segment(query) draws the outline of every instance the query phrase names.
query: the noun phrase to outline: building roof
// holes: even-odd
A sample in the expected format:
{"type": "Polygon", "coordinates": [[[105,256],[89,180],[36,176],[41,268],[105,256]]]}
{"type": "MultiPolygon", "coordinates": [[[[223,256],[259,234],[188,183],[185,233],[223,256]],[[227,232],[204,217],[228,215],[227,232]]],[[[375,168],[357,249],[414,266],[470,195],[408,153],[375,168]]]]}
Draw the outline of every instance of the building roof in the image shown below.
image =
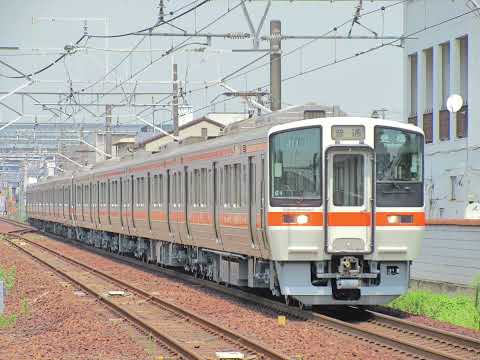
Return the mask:
{"type": "Polygon", "coordinates": [[[125,137],[127,138],[122,138],[114,142],[112,145],[129,144],[134,144],[136,142],[134,137],[125,137]]]}
{"type": "MultiPolygon", "coordinates": [[[[200,123],[205,122],[209,123],[220,128],[224,128],[226,126],[225,125],[210,119],[204,116],[189,122],[183,125],[178,128],[179,132],[192,126],[194,126],[200,123]]],[[[164,137],[168,135],[162,133],[160,133],[156,135],[142,141],[138,143],[138,146],[143,146],[153,141],[155,141],[164,137]]],[[[171,135],[174,132],[170,132],[171,135]]]]}

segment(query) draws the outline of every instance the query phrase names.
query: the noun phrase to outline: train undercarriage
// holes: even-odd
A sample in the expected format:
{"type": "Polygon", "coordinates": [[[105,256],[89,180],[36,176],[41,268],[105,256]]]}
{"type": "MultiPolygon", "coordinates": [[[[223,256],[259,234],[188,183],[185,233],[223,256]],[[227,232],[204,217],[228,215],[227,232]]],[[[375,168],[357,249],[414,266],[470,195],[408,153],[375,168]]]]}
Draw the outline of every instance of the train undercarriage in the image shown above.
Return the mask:
{"type": "Polygon", "coordinates": [[[35,219],[29,219],[32,225],[46,232],[61,236],[97,248],[113,253],[132,257],[161,266],[182,269],[196,277],[220,283],[244,288],[268,290],[275,296],[282,296],[287,304],[296,304],[303,308],[315,305],[373,305],[386,303],[406,292],[408,288],[410,263],[406,261],[395,261],[383,262],[366,260],[361,256],[350,255],[332,256],[331,260],[313,262],[273,261],[180,244],[95,230],[35,219]]]}

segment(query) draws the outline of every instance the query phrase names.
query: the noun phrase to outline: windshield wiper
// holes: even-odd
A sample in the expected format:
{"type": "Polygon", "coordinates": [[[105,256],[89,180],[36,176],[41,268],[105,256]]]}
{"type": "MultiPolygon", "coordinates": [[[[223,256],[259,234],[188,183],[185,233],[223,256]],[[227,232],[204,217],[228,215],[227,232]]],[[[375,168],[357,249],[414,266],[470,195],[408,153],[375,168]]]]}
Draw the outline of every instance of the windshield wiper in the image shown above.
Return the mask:
{"type": "Polygon", "coordinates": [[[413,191],[410,185],[400,186],[405,183],[403,183],[398,181],[391,180],[393,181],[384,181],[384,183],[387,183],[391,185],[392,189],[392,190],[389,191],[383,190],[382,193],[387,194],[394,194],[405,193],[409,193],[413,191]]]}

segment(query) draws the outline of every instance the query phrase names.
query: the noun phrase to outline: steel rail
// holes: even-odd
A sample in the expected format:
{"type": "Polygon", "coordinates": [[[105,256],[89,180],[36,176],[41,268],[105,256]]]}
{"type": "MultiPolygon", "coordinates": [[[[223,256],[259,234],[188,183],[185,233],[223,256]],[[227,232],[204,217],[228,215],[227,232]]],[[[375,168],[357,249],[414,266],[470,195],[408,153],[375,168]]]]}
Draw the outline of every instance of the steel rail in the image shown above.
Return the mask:
{"type": "MultiPolygon", "coordinates": [[[[104,296],[96,291],[92,288],[77,280],[65,272],[50,264],[46,261],[25,249],[20,245],[10,240],[7,241],[21,251],[34,259],[43,265],[49,268],[88,293],[94,296],[110,309],[138,327],[157,338],[160,342],[164,343],[176,352],[180,354],[182,359],[183,358],[194,360],[204,360],[203,358],[192,352],[174,339],[166,334],[158,331],[127,310],[109,300],[104,296]]],[[[26,241],[26,239],[14,233],[9,233],[8,236],[16,237],[18,239],[22,241],[26,241]]]]}
{"type": "MultiPolygon", "coordinates": [[[[45,234],[58,240],[120,262],[153,273],[165,275],[191,283],[204,286],[211,289],[254,304],[263,306],[283,314],[287,314],[295,318],[316,322],[322,327],[369,342],[382,346],[386,346],[394,351],[406,352],[414,356],[419,356],[424,359],[435,360],[466,360],[463,356],[446,352],[433,347],[398,338],[398,336],[389,336],[379,331],[382,326],[377,326],[377,331],[367,329],[356,323],[338,319],[333,316],[326,315],[315,312],[296,309],[273,300],[255,295],[239,289],[225,287],[215,283],[193,277],[187,274],[145,263],[138,260],[109,252],[86,245],[79,242],[66,239],[53,234],[45,234]]],[[[450,345],[454,349],[465,347],[470,349],[474,357],[477,351],[480,355],[480,340],[466,336],[445,331],[386,315],[375,311],[358,309],[359,312],[363,312],[369,315],[370,319],[385,323],[397,328],[399,333],[404,332],[410,332],[417,337],[439,342],[445,345],[450,345]]]]}
{"type": "MultiPolygon", "coordinates": [[[[17,238],[27,243],[35,246],[67,262],[71,263],[84,269],[89,272],[94,274],[133,292],[153,303],[185,317],[190,318],[204,327],[215,331],[222,336],[226,336],[232,341],[237,342],[261,355],[265,356],[270,359],[279,360],[289,360],[289,358],[252,340],[245,336],[234,332],[229,329],[216,324],[206,318],[178,306],[162,299],[126,282],[77,260],[73,259],[58,252],[46,246],[42,245],[15,232],[8,232],[7,235],[17,238]]],[[[13,242],[9,242],[15,246],[54,270],[61,273],[71,281],[98,297],[101,301],[105,301],[123,315],[133,322],[151,332],[176,348],[182,348],[186,355],[190,356],[194,359],[204,359],[186,349],[173,338],[166,334],[161,333],[144,323],[134,315],[123,309],[116,304],[112,303],[101,294],[97,294],[93,289],[87,287],[65,273],[49,264],[44,260],[13,242]]],[[[27,227],[26,231],[31,231],[31,227],[27,227]]],[[[16,223],[17,226],[21,224],[16,223]]]]}

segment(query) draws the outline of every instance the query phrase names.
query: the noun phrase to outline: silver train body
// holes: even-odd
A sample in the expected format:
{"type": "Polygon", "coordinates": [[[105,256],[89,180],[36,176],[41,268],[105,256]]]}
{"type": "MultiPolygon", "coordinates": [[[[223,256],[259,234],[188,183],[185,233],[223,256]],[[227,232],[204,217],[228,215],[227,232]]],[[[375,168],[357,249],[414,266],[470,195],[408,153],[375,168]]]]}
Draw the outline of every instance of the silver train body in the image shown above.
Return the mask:
{"type": "Polygon", "coordinates": [[[410,264],[418,254],[425,224],[423,186],[423,135],[421,129],[408,124],[371,118],[330,117],[301,120],[304,112],[293,114],[283,111],[250,122],[215,139],[187,145],[178,144],[143,159],[108,162],[90,171],[60,178],[50,178],[41,183],[29,186],[27,192],[27,210],[30,221],[49,230],[116,253],[126,254],[162,265],[177,267],[214,281],[243,287],[269,289],[273,294],[304,305],[364,305],[385,303],[407,291],[410,275],[410,264]]]}

